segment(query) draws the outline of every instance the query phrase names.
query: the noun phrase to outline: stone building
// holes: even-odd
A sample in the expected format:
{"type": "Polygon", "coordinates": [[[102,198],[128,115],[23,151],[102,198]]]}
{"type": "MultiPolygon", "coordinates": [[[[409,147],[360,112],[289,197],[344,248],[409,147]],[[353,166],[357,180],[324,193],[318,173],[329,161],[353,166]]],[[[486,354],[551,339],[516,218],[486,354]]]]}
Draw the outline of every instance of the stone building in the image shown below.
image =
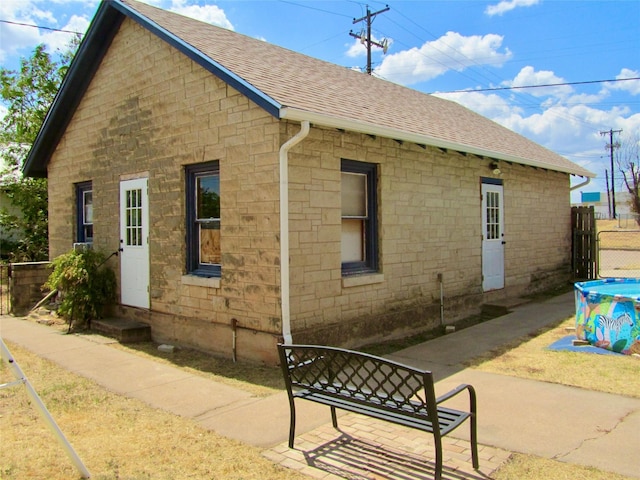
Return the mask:
{"type": "Polygon", "coordinates": [[[136,317],[151,325],[153,338],[231,356],[234,337],[238,358],[275,362],[277,341],[351,346],[431,328],[479,311],[483,303],[565,282],[570,275],[570,175],[593,176],[589,171],[460,105],[131,0],[102,2],[23,169],[27,175],[49,177],[50,258],[70,250],[75,242],[89,242],[106,253],[123,249],[110,263],[118,273],[120,298],[114,314],[136,317]]]}

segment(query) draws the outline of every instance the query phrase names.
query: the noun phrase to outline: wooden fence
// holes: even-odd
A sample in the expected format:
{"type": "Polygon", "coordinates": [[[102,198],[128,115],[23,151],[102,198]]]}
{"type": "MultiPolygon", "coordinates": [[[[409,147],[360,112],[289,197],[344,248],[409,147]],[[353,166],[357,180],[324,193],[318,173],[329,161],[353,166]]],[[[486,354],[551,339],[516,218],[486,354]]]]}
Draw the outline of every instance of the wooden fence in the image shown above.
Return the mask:
{"type": "Polygon", "coordinates": [[[596,278],[596,262],[597,258],[596,237],[596,224],[594,206],[589,207],[572,207],[571,215],[572,227],[572,266],[573,276],[575,280],[590,280],[596,278]]]}

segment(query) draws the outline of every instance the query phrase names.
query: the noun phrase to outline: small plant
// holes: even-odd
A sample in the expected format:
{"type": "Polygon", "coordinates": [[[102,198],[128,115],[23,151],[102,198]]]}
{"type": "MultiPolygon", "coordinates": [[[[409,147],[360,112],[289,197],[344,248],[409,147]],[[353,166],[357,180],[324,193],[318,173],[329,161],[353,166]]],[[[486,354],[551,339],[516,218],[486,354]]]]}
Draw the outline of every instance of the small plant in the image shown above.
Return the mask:
{"type": "Polygon", "coordinates": [[[116,292],[116,279],[114,271],[104,264],[109,257],[98,251],[88,249],[81,251],[71,251],[56,258],[52,263],[52,272],[44,286],[52,290],[57,290],[61,301],[58,308],[58,314],[68,321],[70,330],[74,321],[78,324],[83,324],[95,318],[99,319],[104,305],[115,300],[116,292]]]}

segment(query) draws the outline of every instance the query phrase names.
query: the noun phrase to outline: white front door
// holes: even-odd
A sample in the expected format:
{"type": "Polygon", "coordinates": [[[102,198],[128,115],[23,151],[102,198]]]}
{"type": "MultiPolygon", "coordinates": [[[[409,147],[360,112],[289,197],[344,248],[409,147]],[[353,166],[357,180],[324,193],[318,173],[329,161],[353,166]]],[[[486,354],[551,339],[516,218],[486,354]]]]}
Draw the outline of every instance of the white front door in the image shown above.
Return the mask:
{"type": "Polygon", "coordinates": [[[121,181],[120,186],[120,229],[121,301],[123,305],[145,308],[150,308],[149,291],[149,246],[148,242],[149,228],[149,215],[147,186],[149,181],[145,178],[121,181]]]}
{"type": "Polygon", "coordinates": [[[499,184],[492,184],[482,182],[482,218],[483,228],[482,245],[482,262],[483,290],[488,291],[504,288],[504,247],[505,243],[504,236],[503,186],[499,184]]]}

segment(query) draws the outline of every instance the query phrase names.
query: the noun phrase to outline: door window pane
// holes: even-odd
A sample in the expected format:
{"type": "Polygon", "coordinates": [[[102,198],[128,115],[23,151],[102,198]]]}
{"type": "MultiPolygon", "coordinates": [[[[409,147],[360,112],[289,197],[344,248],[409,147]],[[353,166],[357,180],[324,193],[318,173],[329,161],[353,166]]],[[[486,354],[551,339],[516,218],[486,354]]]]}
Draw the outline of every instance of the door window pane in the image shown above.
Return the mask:
{"type": "Polygon", "coordinates": [[[494,240],[500,238],[500,222],[499,224],[500,212],[499,196],[498,192],[487,192],[486,213],[486,236],[487,240],[494,240]]]}
{"type": "Polygon", "coordinates": [[[141,246],[143,237],[142,232],[142,189],[134,189],[125,191],[126,206],[125,209],[126,226],[125,224],[126,234],[126,246],[141,246]]]}

